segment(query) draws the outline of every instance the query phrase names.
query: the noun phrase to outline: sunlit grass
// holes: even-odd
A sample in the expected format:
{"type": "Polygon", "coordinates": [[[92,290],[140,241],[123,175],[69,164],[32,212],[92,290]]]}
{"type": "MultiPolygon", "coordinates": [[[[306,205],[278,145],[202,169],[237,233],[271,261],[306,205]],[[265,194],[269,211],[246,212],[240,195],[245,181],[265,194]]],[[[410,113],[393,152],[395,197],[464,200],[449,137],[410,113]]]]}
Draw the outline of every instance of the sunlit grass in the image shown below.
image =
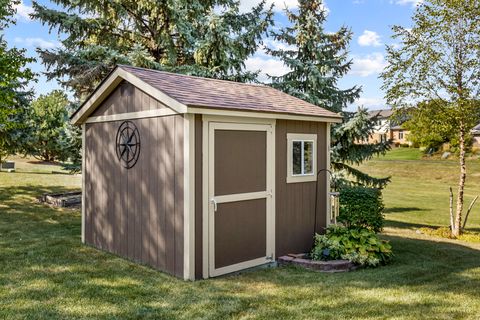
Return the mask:
{"type": "MultiPolygon", "coordinates": [[[[395,260],[388,266],[338,274],[325,274],[294,268],[263,269],[204,281],[185,282],[151,269],[80,244],[80,212],[76,210],[60,210],[39,204],[35,200],[40,193],[80,187],[80,177],[61,174],[51,174],[52,168],[37,168],[41,173],[31,174],[28,162],[16,174],[0,173],[0,319],[441,319],[479,319],[480,313],[480,245],[436,238],[416,233],[412,225],[441,225],[444,221],[443,205],[438,203],[444,196],[444,188],[455,179],[441,176],[436,180],[429,179],[435,167],[419,167],[417,175],[408,173],[410,164],[398,164],[392,161],[374,161],[366,168],[379,175],[389,173],[393,175],[392,183],[385,191],[388,225],[383,236],[391,241],[395,254],[395,260]],[[431,187],[431,181],[437,181],[438,185],[431,187]]],[[[472,214],[472,227],[480,225],[480,220],[472,214]]],[[[470,182],[469,197],[478,185],[470,182]]],[[[442,163],[436,170],[451,172],[442,163]]]]}

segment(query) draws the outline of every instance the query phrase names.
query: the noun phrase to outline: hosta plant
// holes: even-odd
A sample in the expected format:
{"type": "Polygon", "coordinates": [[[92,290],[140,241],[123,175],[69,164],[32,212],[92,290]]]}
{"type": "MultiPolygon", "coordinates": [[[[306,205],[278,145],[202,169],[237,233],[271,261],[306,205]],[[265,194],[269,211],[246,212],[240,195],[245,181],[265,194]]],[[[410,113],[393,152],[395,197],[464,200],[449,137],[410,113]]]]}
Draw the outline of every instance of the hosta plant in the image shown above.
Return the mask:
{"type": "Polygon", "coordinates": [[[389,262],[393,256],[392,249],[388,241],[382,240],[371,230],[364,228],[348,228],[340,226],[330,226],[325,235],[316,234],[315,239],[315,244],[311,254],[312,260],[328,260],[343,259],[348,260],[360,266],[368,266],[373,267],[385,264],[389,262]]]}

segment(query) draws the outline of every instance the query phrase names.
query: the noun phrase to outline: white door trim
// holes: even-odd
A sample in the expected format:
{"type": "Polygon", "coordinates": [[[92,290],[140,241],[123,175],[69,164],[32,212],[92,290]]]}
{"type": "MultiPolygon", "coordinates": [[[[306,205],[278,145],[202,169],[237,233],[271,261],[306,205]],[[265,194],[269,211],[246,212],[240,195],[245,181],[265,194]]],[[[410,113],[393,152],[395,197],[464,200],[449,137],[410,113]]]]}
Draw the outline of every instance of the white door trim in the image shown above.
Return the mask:
{"type": "Polygon", "coordinates": [[[216,276],[271,262],[271,259],[275,259],[275,119],[249,119],[233,117],[225,117],[207,116],[203,115],[203,166],[202,164],[203,179],[202,183],[203,191],[203,278],[216,276]],[[266,256],[264,257],[216,269],[214,266],[215,257],[214,246],[214,234],[213,203],[210,201],[213,196],[214,182],[214,146],[209,143],[213,141],[214,133],[216,129],[223,130],[265,131],[267,134],[267,148],[266,152],[267,172],[266,191],[236,194],[215,197],[217,203],[266,198],[266,217],[267,221],[266,240],[266,256]]]}

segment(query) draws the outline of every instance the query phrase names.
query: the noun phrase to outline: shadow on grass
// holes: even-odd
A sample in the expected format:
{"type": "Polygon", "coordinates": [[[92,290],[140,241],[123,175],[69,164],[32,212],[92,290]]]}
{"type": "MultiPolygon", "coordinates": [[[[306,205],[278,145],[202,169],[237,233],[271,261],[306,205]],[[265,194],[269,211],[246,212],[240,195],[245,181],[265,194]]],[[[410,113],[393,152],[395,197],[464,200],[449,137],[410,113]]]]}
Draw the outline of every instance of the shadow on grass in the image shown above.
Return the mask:
{"type": "MultiPolygon", "coordinates": [[[[17,197],[21,196],[24,197],[28,197],[37,198],[44,194],[49,193],[57,193],[65,191],[65,192],[73,190],[62,186],[47,186],[29,185],[27,186],[16,186],[5,188],[0,188],[0,203],[3,201],[9,201],[13,200],[17,197]]],[[[41,174],[46,174],[44,173],[38,173],[41,174]]]]}
{"type": "Polygon", "coordinates": [[[317,273],[296,268],[282,268],[261,270],[204,281],[185,282],[148,268],[80,244],[80,216],[78,211],[64,211],[29,202],[27,198],[15,199],[15,194],[34,196],[46,192],[58,192],[62,187],[38,187],[0,189],[0,199],[6,198],[4,192],[11,193],[7,198],[17,200],[0,213],[0,288],[5,288],[0,294],[1,303],[0,318],[117,318],[128,319],[149,318],[153,319],[194,318],[222,319],[229,318],[411,318],[460,318],[475,315],[480,299],[480,277],[478,271],[480,264],[480,251],[458,244],[410,239],[394,236],[385,236],[393,245],[395,259],[390,265],[374,269],[364,269],[349,273],[335,274],[317,273]]]}
{"type": "Polygon", "coordinates": [[[385,208],[384,211],[385,214],[393,213],[397,213],[421,211],[425,211],[427,210],[423,208],[413,207],[392,207],[390,208],[385,208]]]}

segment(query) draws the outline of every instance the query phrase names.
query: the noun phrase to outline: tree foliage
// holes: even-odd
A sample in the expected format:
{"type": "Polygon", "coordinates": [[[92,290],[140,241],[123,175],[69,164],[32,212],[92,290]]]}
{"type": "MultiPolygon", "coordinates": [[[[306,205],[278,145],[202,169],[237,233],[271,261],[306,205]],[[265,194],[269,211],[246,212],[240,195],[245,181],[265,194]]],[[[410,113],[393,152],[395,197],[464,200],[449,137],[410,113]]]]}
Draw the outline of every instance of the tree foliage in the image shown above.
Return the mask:
{"type": "Polygon", "coordinates": [[[479,107],[475,100],[480,92],[480,18],[480,4],[478,0],[429,0],[418,6],[412,18],[413,27],[409,29],[399,26],[393,26],[394,38],[401,42],[397,45],[387,46],[387,56],[388,66],[382,75],[387,101],[396,108],[407,108],[428,100],[433,104],[427,107],[432,109],[435,104],[441,111],[441,116],[436,119],[444,126],[453,128],[459,144],[460,168],[455,224],[451,226],[454,235],[460,234],[464,199],[463,195],[467,171],[465,162],[466,142],[468,134],[478,121],[479,107]]]}
{"type": "Polygon", "coordinates": [[[286,45],[286,49],[267,49],[268,53],[279,59],[291,70],[282,76],[272,76],[272,86],[285,92],[316,105],[321,106],[335,112],[340,112],[349,104],[354,102],[359,96],[361,89],[356,86],[344,90],[338,89],[338,80],[350,70],[352,62],[348,57],[348,45],[352,37],[352,31],[344,26],[334,33],[326,32],[323,25],[326,21],[326,13],[323,2],[319,0],[312,1],[300,0],[298,13],[286,9],[286,14],[292,25],[282,28],[277,32],[272,32],[273,38],[286,45]]]}
{"type": "Polygon", "coordinates": [[[65,93],[59,90],[55,90],[46,95],[41,95],[32,102],[28,118],[29,137],[26,150],[28,154],[45,161],[66,161],[77,156],[79,152],[78,144],[79,136],[78,129],[73,128],[69,120],[69,107],[70,103],[65,93]]]}
{"type": "MultiPolygon", "coordinates": [[[[454,106],[442,103],[442,101],[433,100],[419,103],[415,106],[406,110],[400,110],[396,112],[402,114],[406,114],[407,121],[403,125],[405,129],[409,131],[408,139],[413,143],[429,149],[437,149],[446,143],[450,144],[451,149],[457,150],[459,146],[458,135],[456,131],[460,124],[456,120],[454,106]]],[[[469,146],[471,141],[470,131],[466,133],[467,146],[469,146]]],[[[476,122],[480,122],[480,114],[471,114],[473,119],[477,119],[476,122]]]]}
{"type": "Polygon", "coordinates": [[[24,135],[22,131],[25,125],[23,120],[32,92],[26,89],[28,82],[34,78],[34,74],[26,65],[34,60],[25,56],[25,50],[20,50],[16,48],[8,48],[7,43],[3,36],[3,32],[10,24],[15,23],[13,18],[15,11],[13,5],[19,1],[0,0],[0,162],[8,156],[20,150],[23,144],[24,135]]]}
{"type": "Polygon", "coordinates": [[[50,8],[34,1],[33,6],[35,10],[34,17],[67,37],[62,42],[63,47],[56,49],[38,49],[40,57],[48,69],[47,75],[49,79],[62,79],[63,84],[74,90],[76,97],[80,98],[91,92],[96,85],[112,68],[115,64],[124,64],[190,74],[221,79],[226,79],[244,82],[256,80],[257,72],[245,71],[245,60],[255,52],[266,30],[272,23],[272,9],[265,9],[265,0],[246,13],[239,13],[239,2],[234,0],[210,0],[206,1],[178,0],[155,1],[139,0],[135,1],[63,0],[53,0],[60,8],[50,8]]]}
{"type": "MultiPolygon", "coordinates": [[[[350,70],[352,63],[348,58],[348,46],[352,36],[350,29],[342,26],[337,32],[331,33],[325,31],[326,14],[323,1],[319,0],[312,1],[300,0],[298,12],[285,10],[291,25],[272,33],[275,40],[283,44],[287,48],[275,49],[267,49],[268,53],[282,61],[291,70],[282,76],[272,77],[272,86],[287,93],[334,112],[340,112],[359,97],[362,88],[356,86],[342,90],[338,86],[338,81],[350,70]]],[[[338,179],[344,183],[351,183],[382,187],[388,183],[389,178],[377,179],[352,167],[369,159],[374,155],[384,153],[389,147],[388,143],[366,143],[368,137],[373,131],[374,123],[365,110],[360,109],[358,113],[342,112],[345,123],[334,126],[332,130],[332,167],[338,172],[338,179]]]]}

